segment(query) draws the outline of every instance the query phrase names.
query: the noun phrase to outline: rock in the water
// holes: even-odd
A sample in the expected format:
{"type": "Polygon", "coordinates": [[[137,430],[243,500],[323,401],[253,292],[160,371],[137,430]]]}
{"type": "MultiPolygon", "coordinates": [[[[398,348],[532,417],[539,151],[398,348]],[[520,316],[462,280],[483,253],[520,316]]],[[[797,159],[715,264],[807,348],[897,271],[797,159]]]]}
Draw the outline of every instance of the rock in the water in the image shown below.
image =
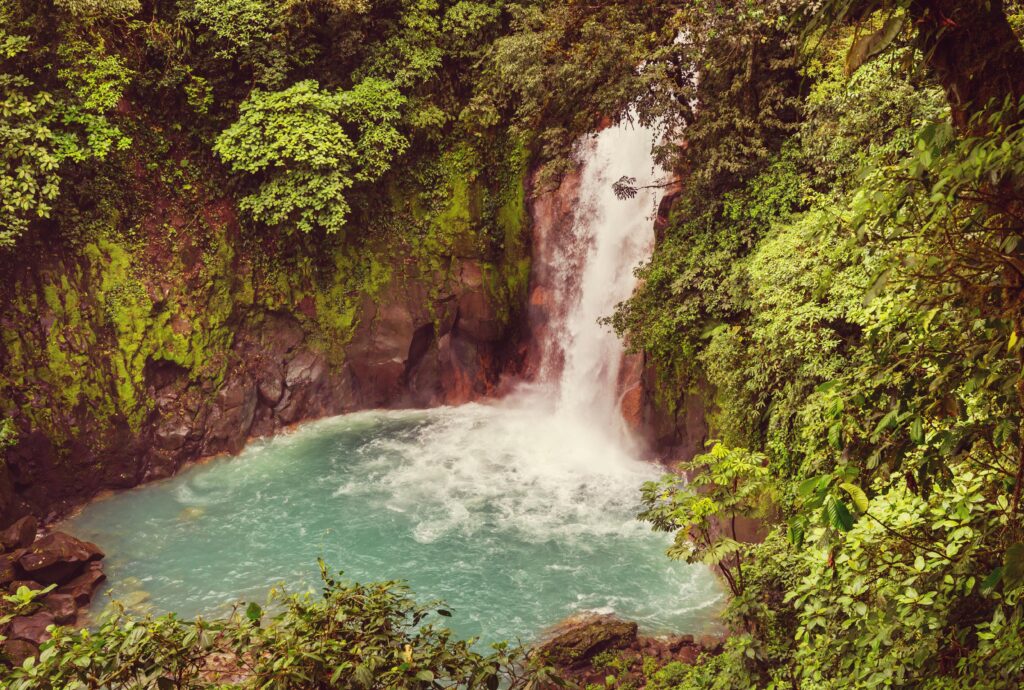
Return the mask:
{"type": "Polygon", "coordinates": [[[0,544],[4,550],[12,550],[29,546],[32,544],[35,539],[38,528],[38,520],[33,516],[25,516],[12,524],[0,533],[0,544]]]}
{"type": "Polygon", "coordinates": [[[560,624],[553,630],[550,638],[540,646],[538,652],[549,663],[555,666],[569,669],[583,667],[597,654],[610,649],[625,649],[636,641],[638,628],[636,622],[624,621],[612,615],[590,614],[571,618],[560,624]]]}
{"type": "Polygon", "coordinates": [[[65,533],[53,532],[35,542],[18,560],[18,565],[28,579],[32,579],[44,584],[65,583],[81,574],[89,563],[103,558],[104,554],[95,544],[85,542],[65,533]]]}
{"type": "Polygon", "coordinates": [[[15,617],[11,621],[7,637],[16,640],[24,640],[38,645],[47,640],[50,636],[46,629],[51,625],[55,625],[55,616],[48,611],[41,611],[32,615],[15,617]]]}
{"type": "Polygon", "coordinates": [[[127,608],[130,609],[137,609],[147,602],[148,602],[151,596],[149,593],[143,590],[134,590],[117,599],[127,608]]]}
{"type": "Polygon", "coordinates": [[[88,564],[84,572],[80,575],[56,590],[58,593],[71,595],[78,607],[84,607],[88,605],[96,588],[106,579],[99,562],[93,562],[88,564]]]}

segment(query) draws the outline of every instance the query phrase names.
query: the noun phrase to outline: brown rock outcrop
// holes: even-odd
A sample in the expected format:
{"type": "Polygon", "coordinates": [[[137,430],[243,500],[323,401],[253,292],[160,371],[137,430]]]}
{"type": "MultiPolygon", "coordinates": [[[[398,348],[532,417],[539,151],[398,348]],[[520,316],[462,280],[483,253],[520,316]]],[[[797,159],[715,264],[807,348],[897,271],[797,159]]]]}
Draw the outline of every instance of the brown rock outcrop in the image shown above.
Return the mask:
{"type": "Polygon", "coordinates": [[[615,656],[617,682],[639,688],[646,682],[644,659],[653,659],[660,666],[672,662],[691,664],[698,663],[703,655],[713,655],[721,653],[723,638],[714,636],[703,636],[697,640],[690,634],[659,637],[649,637],[638,635],[636,623],[622,620],[612,615],[584,614],[567,619],[552,629],[546,639],[535,648],[535,652],[545,663],[555,667],[563,679],[571,681],[579,687],[603,686],[610,669],[603,665],[602,657],[609,652],[615,656]]]}
{"type": "Polygon", "coordinates": [[[638,625],[634,622],[626,621],[610,615],[586,614],[571,618],[558,625],[551,633],[549,639],[538,647],[537,652],[546,662],[560,668],[573,669],[585,667],[598,654],[609,649],[626,649],[637,639],[638,625]]]}
{"type": "Polygon", "coordinates": [[[0,533],[0,547],[4,550],[12,550],[29,546],[35,540],[39,526],[38,521],[34,516],[24,516],[12,524],[0,533]]]}
{"type": "Polygon", "coordinates": [[[17,561],[17,568],[23,577],[45,584],[59,584],[67,582],[81,574],[89,563],[102,559],[105,555],[94,543],[82,541],[63,532],[53,532],[43,537],[27,548],[17,561]]]}

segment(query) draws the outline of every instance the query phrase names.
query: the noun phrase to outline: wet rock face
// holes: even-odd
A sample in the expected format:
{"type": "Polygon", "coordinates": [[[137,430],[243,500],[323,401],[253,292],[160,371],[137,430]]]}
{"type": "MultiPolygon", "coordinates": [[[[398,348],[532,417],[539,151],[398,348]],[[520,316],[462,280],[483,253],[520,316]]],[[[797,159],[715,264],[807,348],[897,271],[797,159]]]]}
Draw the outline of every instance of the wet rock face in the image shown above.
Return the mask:
{"type": "MultiPolygon", "coordinates": [[[[223,376],[204,378],[175,362],[149,360],[144,367],[144,393],[138,403],[146,408],[141,423],[134,425],[119,417],[107,418],[103,430],[89,426],[91,410],[82,410],[66,425],[78,433],[60,444],[34,429],[22,429],[18,445],[7,452],[6,463],[0,466],[0,528],[29,513],[51,522],[104,490],[121,489],[173,475],[191,460],[223,453],[237,454],[250,438],[268,436],[301,421],[367,408],[414,407],[464,402],[492,393],[504,371],[513,328],[507,304],[499,308],[487,285],[485,266],[477,259],[458,260],[450,272],[430,280],[404,273],[396,266],[391,282],[372,298],[366,296],[355,318],[353,333],[347,343],[325,343],[298,303],[287,311],[250,310],[238,315],[223,376]]],[[[1,544],[25,542],[33,525],[23,522],[0,535],[1,544]]],[[[104,352],[88,353],[102,360],[104,352]]]]}
{"type": "MultiPolygon", "coordinates": [[[[627,356],[620,376],[619,391],[623,416],[630,428],[662,457],[676,461],[689,459],[705,451],[705,444],[710,436],[707,403],[714,400],[714,393],[706,383],[699,383],[689,390],[659,391],[657,371],[643,353],[627,356]]],[[[683,181],[677,180],[666,189],[658,208],[654,226],[656,241],[660,242],[669,223],[669,214],[683,187],[683,181]]]]}
{"type": "Polygon", "coordinates": [[[11,594],[23,594],[26,589],[40,593],[5,624],[0,624],[0,636],[4,637],[0,665],[4,656],[11,663],[19,663],[38,654],[40,645],[49,639],[48,625],[76,625],[82,611],[87,608],[98,585],[105,579],[100,561],[104,554],[95,545],[61,532],[53,532],[36,540],[36,521],[32,518],[19,520],[2,533],[6,544],[15,543],[15,548],[0,554],[0,585],[11,594]],[[12,535],[17,539],[7,540],[12,535]]]}
{"type": "Polygon", "coordinates": [[[571,232],[576,216],[576,206],[581,180],[579,171],[572,171],[563,178],[558,187],[546,194],[537,195],[531,204],[533,260],[531,265],[530,288],[527,309],[527,333],[524,341],[525,361],[523,374],[526,378],[555,377],[560,371],[540,371],[545,367],[561,369],[560,363],[542,362],[546,350],[556,350],[559,348],[545,348],[544,344],[552,337],[550,323],[564,318],[565,314],[557,311],[564,308],[566,301],[555,299],[558,294],[570,290],[573,286],[559,284],[558,277],[552,270],[553,258],[566,235],[571,232]]]}
{"type": "Polygon", "coordinates": [[[539,647],[538,652],[550,664],[560,668],[573,669],[585,667],[596,655],[610,649],[626,649],[637,639],[638,626],[635,622],[625,621],[614,616],[590,614],[569,619],[555,628],[550,639],[539,647]]]}
{"type": "Polygon", "coordinates": [[[703,636],[697,639],[692,635],[649,637],[639,635],[636,623],[620,619],[613,615],[583,614],[567,619],[553,628],[546,639],[536,647],[535,653],[547,664],[556,668],[562,677],[580,687],[605,686],[605,679],[611,669],[605,665],[609,655],[615,659],[615,671],[621,687],[642,687],[646,682],[644,659],[653,659],[660,667],[673,661],[688,664],[699,663],[702,656],[719,654],[723,647],[723,638],[715,636],[703,636]]]}

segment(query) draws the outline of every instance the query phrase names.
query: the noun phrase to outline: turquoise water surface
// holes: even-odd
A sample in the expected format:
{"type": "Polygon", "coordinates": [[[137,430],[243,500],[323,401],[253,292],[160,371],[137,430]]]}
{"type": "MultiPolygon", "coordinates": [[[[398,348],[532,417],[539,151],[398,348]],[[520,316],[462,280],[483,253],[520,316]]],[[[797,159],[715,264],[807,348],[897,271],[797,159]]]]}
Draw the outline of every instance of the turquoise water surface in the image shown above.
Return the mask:
{"type": "MultiPolygon", "coordinates": [[[[576,611],[612,611],[636,621],[649,632],[699,632],[711,625],[723,595],[708,569],[669,561],[664,554],[668,539],[634,520],[640,483],[658,475],[658,469],[635,460],[585,425],[576,425],[532,404],[472,405],[423,411],[358,413],[312,423],[277,438],[252,444],[240,455],[193,467],[174,478],[97,501],[63,527],[97,543],[108,553],[105,565],[110,581],[105,594],[126,600],[140,610],[175,611],[187,617],[222,613],[238,598],[264,599],[267,589],[283,580],[298,589],[318,584],[317,557],[356,580],[407,579],[420,600],[445,599],[455,615],[448,621],[457,633],[490,641],[530,637],[576,611]]],[[[99,595],[96,606],[101,609],[108,597],[99,595]]]]}

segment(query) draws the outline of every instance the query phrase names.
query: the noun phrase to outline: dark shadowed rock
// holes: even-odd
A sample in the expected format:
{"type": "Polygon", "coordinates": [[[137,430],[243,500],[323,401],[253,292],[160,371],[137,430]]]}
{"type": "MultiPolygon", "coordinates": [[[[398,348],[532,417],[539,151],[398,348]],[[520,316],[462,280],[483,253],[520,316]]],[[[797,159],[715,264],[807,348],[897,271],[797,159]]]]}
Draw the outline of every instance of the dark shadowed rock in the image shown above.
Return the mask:
{"type": "Polygon", "coordinates": [[[32,580],[16,580],[7,585],[7,591],[12,594],[16,593],[22,586],[32,590],[36,591],[44,589],[44,585],[32,580]]]}
{"type": "Polygon", "coordinates": [[[21,666],[26,659],[38,656],[39,650],[38,646],[26,640],[7,639],[3,644],[3,650],[7,658],[12,665],[21,666]]]}
{"type": "Polygon", "coordinates": [[[163,421],[156,429],[154,438],[156,446],[161,449],[171,451],[180,449],[184,444],[191,431],[191,420],[179,418],[171,418],[163,421]]]}
{"type": "Polygon", "coordinates": [[[73,623],[77,617],[78,607],[74,598],[71,594],[63,593],[50,593],[42,598],[41,602],[45,610],[52,614],[54,618],[54,622],[59,625],[67,625],[73,623]]]}
{"type": "Polygon", "coordinates": [[[638,628],[637,623],[622,620],[612,615],[585,614],[571,618],[558,625],[551,633],[551,637],[538,648],[538,652],[548,663],[559,667],[572,669],[584,666],[597,654],[610,649],[625,649],[636,641],[638,628]]]}
{"type": "Polygon", "coordinates": [[[82,541],[63,532],[53,532],[36,541],[18,560],[18,567],[25,577],[46,584],[67,582],[83,572],[87,564],[103,558],[105,554],[93,543],[82,541]]]}
{"type": "Polygon", "coordinates": [[[102,570],[102,565],[97,561],[88,564],[83,573],[57,589],[56,593],[71,595],[77,607],[84,607],[89,604],[96,589],[106,578],[102,570]]]}
{"type": "Polygon", "coordinates": [[[0,554],[0,586],[5,586],[19,578],[19,571],[17,565],[18,560],[25,552],[24,548],[12,552],[0,554]]]}
{"type": "Polygon", "coordinates": [[[29,546],[35,540],[38,529],[38,520],[33,516],[25,516],[16,521],[0,533],[0,546],[5,550],[12,550],[29,546]]]}
{"type": "Polygon", "coordinates": [[[243,448],[253,422],[257,401],[256,387],[251,379],[239,376],[228,381],[216,396],[216,403],[207,420],[208,429],[205,444],[205,451],[209,453],[224,452],[237,453],[243,448]]]}
{"type": "Polygon", "coordinates": [[[44,610],[28,616],[20,616],[12,619],[7,636],[10,639],[27,641],[38,645],[47,640],[50,636],[46,629],[48,626],[56,624],[54,614],[44,610]]]}

